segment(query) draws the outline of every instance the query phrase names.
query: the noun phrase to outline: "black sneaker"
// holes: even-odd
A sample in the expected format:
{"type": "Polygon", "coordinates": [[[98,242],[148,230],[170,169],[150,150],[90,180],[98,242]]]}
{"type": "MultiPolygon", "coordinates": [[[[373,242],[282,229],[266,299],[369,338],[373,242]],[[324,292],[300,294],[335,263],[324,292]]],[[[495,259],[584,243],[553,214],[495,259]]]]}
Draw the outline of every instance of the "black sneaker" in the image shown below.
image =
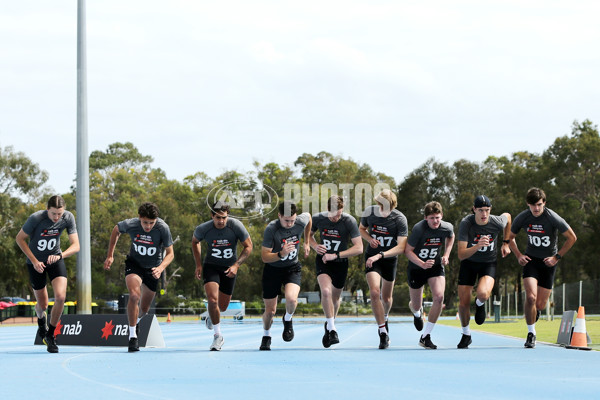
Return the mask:
{"type": "Polygon", "coordinates": [[[42,318],[38,318],[38,327],[37,334],[43,342],[44,338],[48,332],[47,321],[47,313],[44,311],[42,318]]]}
{"type": "Polygon", "coordinates": [[[472,335],[468,335],[462,334],[461,340],[457,346],[457,348],[462,349],[466,349],[472,343],[471,336],[472,335]]]}
{"type": "Polygon", "coordinates": [[[134,352],[139,351],[138,337],[134,337],[129,339],[128,350],[128,352],[134,352]]]}
{"type": "Polygon", "coordinates": [[[485,305],[484,303],[483,305],[479,306],[476,305],[475,320],[475,321],[478,325],[482,325],[485,321],[486,318],[485,305]]]}
{"type": "Polygon", "coordinates": [[[539,320],[539,319],[541,315],[541,310],[537,310],[536,315],[535,323],[536,322],[539,320]]]}
{"type": "Polygon", "coordinates": [[[330,331],[329,332],[329,340],[331,345],[337,344],[340,342],[339,339],[337,332],[334,330],[330,331]]]}
{"type": "Polygon", "coordinates": [[[322,343],[325,348],[329,348],[331,346],[330,335],[329,331],[327,329],[327,322],[325,322],[324,327],[324,328],[325,331],[322,339],[322,343]]]}
{"type": "Polygon", "coordinates": [[[50,353],[58,353],[59,351],[53,333],[48,332],[44,337],[43,339],[43,343],[47,346],[47,351],[50,353]]]}
{"type": "Polygon", "coordinates": [[[271,339],[271,337],[269,336],[263,336],[261,342],[261,344],[259,350],[268,351],[270,351],[271,339]]]}
{"type": "Polygon", "coordinates": [[[136,324],[136,336],[139,336],[139,324],[140,323],[136,324]]]}
{"type": "Polygon", "coordinates": [[[284,328],[282,333],[282,337],[284,341],[288,342],[292,341],[294,337],[294,333],[292,320],[288,321],[285,320],[285,316],[282,317],[284,328]]]}
{"type": "Polygon", "coordinates": [[[379,332],[380,341],[379,348],[380,349],[387,349],[389,346],[389,335],[383,332],[379,332]]]}
{"type": "Polygon", "coordinates": [[[419,341],[419,345],[422,347],[429,349],[437,349],[437,346],[431,342],[430,334],[428,334],[424,337],[421,337],[419,341]]]}
{"type": "Polygon", "coordinates": [[[527,336],[526,343],[525,341],[524,347],[527,348],[535,348],[536,339],[536,335],[535,335],[531,332],[529,332],[527,336]]]}
{"type": "Polygon", "coordinates": [[[420,317],[417,317],[413,315],[414,323],[414,325],[417,331],[422,331],[424,325],[423,318],[423,312],[421,308],[421,313],[420,317]]]}
{"type": "Polygon", "coordinates": [[[385,323],[385,327],[388,334],[388,336],[390,331],[389,330],[388,321],[386,318],[385,323]]]}

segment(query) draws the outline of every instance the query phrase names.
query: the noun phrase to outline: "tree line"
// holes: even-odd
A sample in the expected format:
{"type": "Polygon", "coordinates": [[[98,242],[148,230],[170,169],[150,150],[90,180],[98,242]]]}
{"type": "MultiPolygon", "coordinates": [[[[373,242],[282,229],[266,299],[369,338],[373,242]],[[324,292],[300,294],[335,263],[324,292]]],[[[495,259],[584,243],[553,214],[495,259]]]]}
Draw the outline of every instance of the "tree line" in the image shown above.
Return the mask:
{"type": "MultiPolygon", "coordinates": [[[[214,188],[227,188],[220,193],[269,193],[282,200],[290,186],[311,188],[313,197],[327,194],[313,192],[347,183],[344,194],[348,195],[346,209],[359,220],[361,207],[357,202],[360,197],[355,184],[361,183],[371,187],[387,184],[398,196],[398,209],[406,215],[410,228],[423,218],[423,206],[430,201],[438,201],[444,206],[444,219],[454,225],[456,235],[460,220],[469,213],[475,195],[485,194],[492,199],[492,214],[508,212],[514,217],[526,208],[525,195],[529,187],[541,187],[548,196],[547,207],[553,209],[571,225],[578,237],[576,245],[560,263],[556,275],[556,285],[584,279],[598,280],[598,269],[595,263],[597,252],[594,240],[600,227],[599,201],[600,139],[597,126],[587,120],[573,123],[570,134],[557,138],[542,154],[521,151],[502,157],[489,156],[483,163],[462,159],[449,163],[431,158],[411,172],[399,183],[384,172],[374,171],[369,165],[325,152],[300,155],[292,165],[254,162],[251,172],[231,170],[213,178],[200,171],[179,181],[168,179],[163,169],[153,167],[153,157],[141,154],[132,143],[113,143],[104,151],[95,151],[90,154],[90,205],[92,293],[96,299],[113,299],[126,292],[123,267],[106,272],[102,269],[112,228],[119,221],[136,216],[139,204],[148,200],[157,204],[173,235],[175,259],[166,271],[163,281],[167,297],[178,294],[197,299],[204,297],[202,283],[194,279],[195,266],[191,250],[191,237],[196,226],[210,219],[208,204],[218,191],[214,188]]],[[[24,154],[9,147],[0,148],[0,295],[24,296],[31,293],[24,257],[13,239],[30,214],[45,207],[45,202],[50,195],[44,183],[48,175],[24,154]]],[[[253,241],[255,250],[239,271],[234,298],[250,301],[261,299],[262,264],[260,251],[264,229],[270,220],[277,218],[276,212],[268,212],[270,204],[239,201],[233,215],[241,217],[253,241]]],[[[499,255],[495,294],[506,294],[521,290],[521,268],[512,254],[503,260],[499,255]]],[[[353,292],[360,288],[368,296],[368,286],[365,279],[363,257],[351,258],[346,290],[353,292]]],[[[451,307],[456,303],[459,261],[454,247],[446,273],[446,304],[451,307]]],[[[400,256],[395,293],[395,309],[407,308],[406,257],[400,256]]],[[[318,291],[314,264],[315,252],[308,259],[299,258],[303,265],[302,291],[318,291]]],[[[75,297],[76,261],[73,257],[65,260],[69,275],[68,297],[75,297]]],[[[122,266],[129,247],[129,240],[119,241],[115,253],[115,266],[122,266]]],[[[70,192],[63,194],[69,210],[76,214],[75,190],[73,186],[70,192]]],[[[517,237],[520,248],[525,249],[525,234],[517,237]]],[[[595,291],[596,300],[600,291],[598,286],[595,291]]]]}

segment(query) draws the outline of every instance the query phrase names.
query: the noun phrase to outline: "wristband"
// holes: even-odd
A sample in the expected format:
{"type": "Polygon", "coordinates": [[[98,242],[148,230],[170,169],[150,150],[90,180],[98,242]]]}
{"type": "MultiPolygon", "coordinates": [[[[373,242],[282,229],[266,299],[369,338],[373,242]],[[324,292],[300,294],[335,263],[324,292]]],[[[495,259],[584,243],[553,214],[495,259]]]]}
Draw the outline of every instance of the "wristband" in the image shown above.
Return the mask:
{"type": "Polygon", "coordinates": [[[337,259],[340,259],[341,258],[340,253],[341,252],[337,251],[335,253],[337,257],[337,259]]]}
{"type": "Polygon", "coordinates": [[[510,243],[510,240],[503,240],[503,243],[508,244],[510,243]]]}
{"type": "Polygon", "coordinates": [[[279,252],[278,250],[277,255],[280,260],[282,257],[280,253],[280,251],[279,252]]]}
{"type": "Polygon", "coordinates": [[[384,252],[382,251],[378,253],[380,254],[382,259],[385,258],[384,252]]]}

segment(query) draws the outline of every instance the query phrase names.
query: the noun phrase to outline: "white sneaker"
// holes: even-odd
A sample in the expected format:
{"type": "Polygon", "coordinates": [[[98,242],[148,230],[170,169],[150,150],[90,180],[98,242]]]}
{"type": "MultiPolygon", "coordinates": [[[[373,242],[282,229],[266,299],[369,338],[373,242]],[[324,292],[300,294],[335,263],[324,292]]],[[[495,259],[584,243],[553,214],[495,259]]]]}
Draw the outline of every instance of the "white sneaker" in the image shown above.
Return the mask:
{"type": "Polygon", "coordinates": [[[214,329],[213,328],[213,324],[209,315],[207,315],[205,319],[206,328],[210,330],[214,329]]]}
{"type": "Polygon", "coordinates": [[[213,342],[210,347],[210,350],[213,351],[220,351],[222,346],[224,343],[224,339],[222,335],[215,335],[214,338],[213,342]]]}

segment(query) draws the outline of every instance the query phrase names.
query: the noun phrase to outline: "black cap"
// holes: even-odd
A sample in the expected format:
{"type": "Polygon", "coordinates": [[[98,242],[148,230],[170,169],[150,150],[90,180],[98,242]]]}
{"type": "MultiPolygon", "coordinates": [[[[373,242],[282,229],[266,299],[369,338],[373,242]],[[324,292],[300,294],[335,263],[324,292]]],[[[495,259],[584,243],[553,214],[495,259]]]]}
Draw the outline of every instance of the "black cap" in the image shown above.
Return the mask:
{"type": "Polygon", "coordinates": [[[490,199],[486,196],[484,195],[480,195],[476,197],[474,201],[474,207],[476,208],[487,207],[492,207],[490,199]]]}

